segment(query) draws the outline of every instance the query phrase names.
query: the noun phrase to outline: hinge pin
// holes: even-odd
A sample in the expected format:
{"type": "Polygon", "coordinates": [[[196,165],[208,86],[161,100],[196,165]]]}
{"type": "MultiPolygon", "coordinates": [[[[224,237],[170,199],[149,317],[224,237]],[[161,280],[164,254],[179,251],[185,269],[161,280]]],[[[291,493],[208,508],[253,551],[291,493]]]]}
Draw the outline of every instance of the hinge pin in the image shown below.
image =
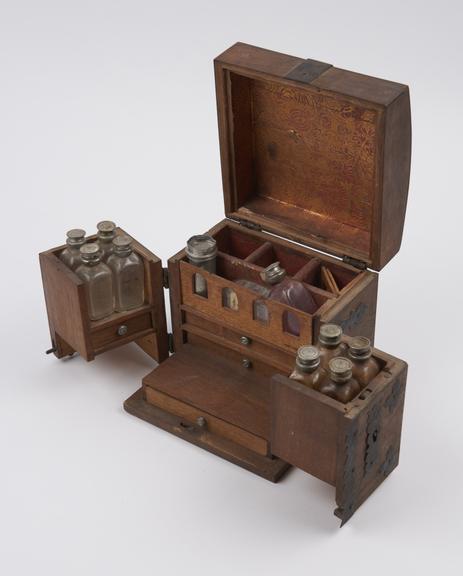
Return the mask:
{"type": "Polygon", "coordinates": [[[163,286],[165,289],[169,289],[169,277],[168,268],[164,268],[162,269],[163,281],[163,286]]]}

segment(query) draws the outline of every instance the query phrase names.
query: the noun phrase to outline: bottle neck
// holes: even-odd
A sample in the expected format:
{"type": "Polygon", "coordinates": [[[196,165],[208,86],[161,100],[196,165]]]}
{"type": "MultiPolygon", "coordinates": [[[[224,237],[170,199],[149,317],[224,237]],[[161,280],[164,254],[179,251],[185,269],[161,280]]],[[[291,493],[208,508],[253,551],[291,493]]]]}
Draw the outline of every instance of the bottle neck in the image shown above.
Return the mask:
{"type": "Polygon", "coordinates": [[[341,341],[341,340],[334,342],[326,342],[319,340],[319,343],[320,347],[330,349],[334,349],[340,345],[341,341]]]}
{"type": "Polygon", "coordinates": [[[352,376],[351,375],[347,377],[342,377],[331,374],[331,380],[337,384],[341,384],[340,385],[347,383],[350,380],[352,376]]]}
{"type": "Polygon", "coordinates": [[[68,240],[66,243],[68,248],[75,251],[79,252],[81,247],[85,244],[85,241],[80,242],[70,241],[68,240]]]}
{"type": "Polygon", "coordinates": [[[296,367],[300,372],[307,373],[309,374],[314,372],[319,368],[320,364],[320,362],[319,362],[315,365],[309,366],[311,365],[306,365],[302,364],[296,360],[296,367]]]}
{"type": "Polygon", "coordinates": [[[81,257],[81,259],[84,265],[91,267],[95,266],[101,263],[101,259],[99,258],[86,259],[81,257]]]}
{"type": "Polygon", "coordinates": [[[365,350],[361,352],[358,352],[354,353],[350,348],[349,351],[349,358],[357,362],[364,362],[371,358],[372,354],[371,347],[369,350],[365,350]]]}
{"type": "Polygon", "coordinates": [[[131,255],[132,254],[132,250],[130,248],[122,250],[117,248],[113,250],[113,254],[121,258],[127,257],[131,255]]]}
{"type": "Polygon", "coordinates": [[[115,237],[115,235],[114,234],[110,234],[106,235],[106,234],[99,233],[98,236],[98,241],[105,243],[112,243],[112,241],[115,237]]]}

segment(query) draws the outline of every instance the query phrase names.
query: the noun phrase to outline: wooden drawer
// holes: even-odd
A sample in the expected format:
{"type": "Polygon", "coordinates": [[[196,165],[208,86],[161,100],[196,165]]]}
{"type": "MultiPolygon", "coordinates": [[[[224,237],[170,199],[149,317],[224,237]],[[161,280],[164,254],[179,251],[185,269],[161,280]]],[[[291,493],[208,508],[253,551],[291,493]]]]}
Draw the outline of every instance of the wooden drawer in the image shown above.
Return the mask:
{"type": "Polygon", "coordinates": [[[148,311],[127,319],[127,315],[121,314],[121,318],[112,320],[110,325],[104,325],[101,327],[94,328],[91,334],[91,343],[96,354],[113,346],[117,346],[125,341],[133,340],[137,335],[144,336],[153,330],[153,325],[151,312],[148,311]]]}
{"type": "Polygon", "coordinates": [[[147,402],[183,419],[181,425],[185,431],[191,430],[193,433],[198,427],[198,421],[201,422],[201,427],[203,438],[209,434],[215,435],[225,438],[253,451],[264,456],[268,455],[268,441],[216,417],[206,412],[174,398],[164,393],[145,385],[144,390],[145,398],[147,402]]]}
{"type": "Polygon", "coordinates": [[[221,325],[195,313],[188,311],[184,316],[185,321],[182,327],[188,334],[187,338],[190,340],[192,335],[198,336],[229,349],[239,354],[243,358],[248,358],[266,364],[270,367],[284,374],[289,374],[294,366],[295,357],[294,353],[290,353],[277,349],[269,344],[259,340],[252,336],[229,328],[221,325]]]}

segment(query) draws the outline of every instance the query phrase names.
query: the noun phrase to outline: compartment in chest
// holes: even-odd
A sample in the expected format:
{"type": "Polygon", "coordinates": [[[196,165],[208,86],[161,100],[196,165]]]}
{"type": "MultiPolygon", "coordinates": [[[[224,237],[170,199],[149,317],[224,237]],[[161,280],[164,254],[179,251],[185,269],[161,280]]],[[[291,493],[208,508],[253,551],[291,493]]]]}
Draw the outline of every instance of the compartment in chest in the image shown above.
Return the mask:
{"type": "Polygon", "coordinates": [[[208,233],[216,239],[218,249],[216,273],[212,274],[189,263],[184,250],[170,260],[171,280],[178,288],[171,299],[171,307],[177,309],[173,326],[177,347],[187,340],[190,329],[188,315],[196,314],[225,328],[231,329],[261,343],[267,343],[272,349],[294,353],[300,345],[315,342],[321,322],[336,322],[342,326],[347,335],[367,335],[373,342],[376,309],[377,273],[365,270],[361,271],[327,255],[300,246],[264,232],[251,231],[229,220],[225,220],[208,233]],[[236,281],[243,280],[263,284],[260,275],[266,266],[278,260],[290,278],[301,282],[313,298],[317,307],[314,313],[310,314],[276,301],[264,298],[236,281]],[[196,275],[201,275],[203,283],[207,286],[206,294],[196,294],[195,289],[196,275]],[[285,328],[289,314],[293,328],[291,333],[285,328]],[[264,308],[265,314],[258,314],[264,308]]]}
{"type": "MultiPolygon", "coordinates": [[[[133,341],[156,360],[161,361],[168,357],[168,345],[163,288],[163,274],[161,260],[134,239],[131,246],[144,263],[144,303],[136,309],[125,312],[115,312],[100,320],[90,320],[84,282],[60,260],[59,256],[64,246],[57,247],[40,254],[40,263],[52,344],[50,351],[60,358],[77,352],[88,361],[93,360],[98,354],[133,341]]],[[[115,234],[126,234],[119,227],[115,234]]],[[[87,241],[95,241],[97,236],[90,236],[87,241]]]]}

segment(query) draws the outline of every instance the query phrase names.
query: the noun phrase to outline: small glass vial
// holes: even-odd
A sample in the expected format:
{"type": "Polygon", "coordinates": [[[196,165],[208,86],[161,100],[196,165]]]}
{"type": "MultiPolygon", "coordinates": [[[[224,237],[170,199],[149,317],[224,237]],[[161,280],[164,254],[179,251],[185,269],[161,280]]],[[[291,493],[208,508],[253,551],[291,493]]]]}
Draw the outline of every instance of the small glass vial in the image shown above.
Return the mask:
{"type": "Polygon", "coordinates": [[[320,367],[320,354],[318,348],[314,346],[306,345],[299,348],[297,352],[295,367],[289,378],[300,382],[313,389],[318,390],[326,375],[324,370],[320,367]]]}
{"type": "Polygon", "coordinates": [[[60,254],[59,257],[70,269],[74,270],[81,264],[80,249],[85,243],[85,231],[81,229],[71,229],[66,234],[67,238],[66,242],[67,246],[60,254]]]}
{"type": "Polygon", "coordinates": [[[113,251],[108,258],[107,263],[113,274],[114,302],[115,310],[119,312],[131,310],[143,305],[144,301],[144,265],[142,259],[131,249],[132,239],[128,236],[122,235],[114,237],[113,244],[113,251]]]}
{"type": "Polygon", "coordinates": [[[320,392],[341,402],[346,403],[352,400],[361,390],[359,383],[352,376],[352,363],[348,358],[342,357],[335,357],[330,360],[329,365],[329,372],[328,377],[321,384],[319,388],[320,392]]]}
{"type": "MultiPolygon", "coordinates": [[[[271,286],[270,292],[268,298],[288,305],[301,311],[312,314],[316,311],[318,307],[312,295],[301,282],[287,277],[286,270],[281,267],[279,262],[275,262],[270,265],[261,273],[261,277],[267,285],[271,286]]],[[[299,318],[294,314],[288,311],[284,318],[283,327],[285,331],[296,336],[299,335],[300,329],[299,318]]]]}
{"type": "Polygon", "coordinates": [[[102,221],[97,224],[98,235],[97,233],[98,240],[98,244],[101,252],[101,260],[105,263],[113,250],[112,242],[116,235],[115,231],[116,229],[116,224],[111,221],[102,221]]]}
{"type": "Polygon", "coordinates": [[[99,246],[95,243],[89,243],[83,245],[80,250],[80,254],[82,262],[80,266],[76,269],[76,274],[85,282],[85,286],[89,311],[90,320],[98,320],[110,315],[113,311],[113,280],[110,268],[105,263],[101,262],[99,246]]]}
{"type": "MultiPolygon", "coordinates": [[[[203,269],[210,273],[216,273],[216,267],[217,245],[215,239],[208,235],[197,235],[190,238],[187,242],[186,251],[189,263],[190,263],[203,269]]],[[[197,273],[194,279],[194,292],[204,297],[207,297],[207,281],[201,274],[197,273]]]]}
{"type": "Polygon", "coordinates": [[[348,354],[353,364],[353,376],[359,383],[362,388],[366,387],[371,381],[381,370],[379,363],[372,355],[372,350],[370,340],[365,337],[359,336],[354,338],[350,341],[348,354]]]}
{"type": "Polygon", "coordinates": [[[341,326],[334,324],[323,324],[320,328],[318,343],[320,354],[321,364],[326,370],[331,359],[338,356],[345,356],[347,353],[347,348],[345,344],[341,342],[343,332],[341,326]]]}

